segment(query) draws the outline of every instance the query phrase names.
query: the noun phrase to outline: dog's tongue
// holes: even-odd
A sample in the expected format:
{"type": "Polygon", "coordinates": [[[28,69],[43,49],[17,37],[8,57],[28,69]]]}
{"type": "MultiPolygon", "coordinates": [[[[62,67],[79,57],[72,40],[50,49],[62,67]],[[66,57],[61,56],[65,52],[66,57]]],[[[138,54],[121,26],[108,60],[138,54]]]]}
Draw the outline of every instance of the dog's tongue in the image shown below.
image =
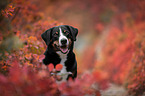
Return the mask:
{"type": "Polygon", "coordinates": [[[68,50],[68,48],[60,48],[60,50],[64,53],[66,53],[68,50]]]}

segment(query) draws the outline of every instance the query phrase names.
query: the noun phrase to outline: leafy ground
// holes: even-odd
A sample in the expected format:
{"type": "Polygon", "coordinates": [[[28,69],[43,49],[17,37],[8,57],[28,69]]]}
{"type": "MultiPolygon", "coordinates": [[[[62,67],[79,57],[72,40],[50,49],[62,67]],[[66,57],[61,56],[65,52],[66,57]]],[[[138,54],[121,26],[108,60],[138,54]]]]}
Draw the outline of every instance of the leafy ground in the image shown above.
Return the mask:
{"type": "Polygon", "coordinates": [[[133,0],[131,1],[127,0],[117,1],[113,0],[109,1],[103,0],[91,0],[82,2],[77,0],[72,1],[70,0],[62,0],[58,1],[46,0],[42,1],[36,0],[2,0],[0,4],[0,73],[0,96],[40,96],[58,96],[62,95],[67,96],[82,96],[86,95],[91,96],[145,96],[145,26],[145,15],[144,11],[145,7],[145,0],[133,0]],[[79,35],[75,47],[75,52],[77,57],[78,65],[78,78],[74,81],[70,80],[66,82],[59,84],[55,84],[55,79],[51,76],[49,70],[51,66],[46,66],[42,64],[43,54],[46,48],[45,42],[41,39],[41,34],[47,29],[62,24],[66,24],[70,25],[75,26],[79,29],[79,35]],[[62,23],[57,20],[64,21],[62,23]]]}

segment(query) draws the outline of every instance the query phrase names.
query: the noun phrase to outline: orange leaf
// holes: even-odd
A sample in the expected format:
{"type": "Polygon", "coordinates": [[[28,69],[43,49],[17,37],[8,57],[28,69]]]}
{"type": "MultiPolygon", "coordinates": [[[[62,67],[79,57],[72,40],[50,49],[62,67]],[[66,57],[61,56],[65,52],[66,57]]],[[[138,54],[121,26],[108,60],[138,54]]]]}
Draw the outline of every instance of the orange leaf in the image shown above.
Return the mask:
{"type": "Polygon", "coordinates": [[[56,70],[59,71],[63,68],[63,65],[61,64],[57,64],[56,66],[56,70]]]}
{"type": "Polygon", "coordinates": [[[11,16],[13,16],[13,14],[11,13],[8,14],[11,16]]]}
{"type": "Polygon", "coordinates": [[[50,72],[54,69],[54,66],[51,62],[48,66],[48,68],[50,72]]]}

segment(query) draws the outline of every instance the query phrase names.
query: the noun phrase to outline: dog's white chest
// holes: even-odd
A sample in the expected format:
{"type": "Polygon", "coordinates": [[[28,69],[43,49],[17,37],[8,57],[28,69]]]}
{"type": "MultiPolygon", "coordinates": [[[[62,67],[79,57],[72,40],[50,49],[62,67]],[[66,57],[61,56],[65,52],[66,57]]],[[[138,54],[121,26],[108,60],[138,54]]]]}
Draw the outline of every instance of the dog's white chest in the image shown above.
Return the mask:
{"type": "MultiPolygon", "coordinates": [[[[60,62],[61,65],[62,63],[63,67],[59,74],[66,74],[67,72],[65,64],[65,62],[67,59],[67,54],[64,54],[60,52],[57,52],[57,53],[60,57],[61,61],[60,62]]],[[[62,81],[66,81],[66,80],[68,76],[69,75],[63,75],[62,77],[62,81]]]]}

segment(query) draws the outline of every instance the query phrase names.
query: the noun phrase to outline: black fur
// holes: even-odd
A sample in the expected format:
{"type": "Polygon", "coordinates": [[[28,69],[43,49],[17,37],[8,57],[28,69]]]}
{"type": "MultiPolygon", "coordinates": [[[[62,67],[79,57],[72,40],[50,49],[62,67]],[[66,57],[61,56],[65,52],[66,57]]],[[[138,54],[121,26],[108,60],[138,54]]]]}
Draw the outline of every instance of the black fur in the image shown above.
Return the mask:
{"type": "Polygon", "coordinates": [[[51,63],[53,63],[54,67],[55,66],[60,63],[61,59],[59,55],[57,54],[52,45],[53,41],[54,41],[53,38],[53,33],[57,31],[58,29],[58,27],[65,28],[65,30],[69,31],[70,33],[71,42],[72,41],[69,53],[67,55],[67,59],[65,63],[66,68],[67,72],[72,72],[73,74],[68,76],[67,80],[70,77],[74,78],[73,79],[77,77],[77,64],[74,52],[73,53],[74,41],[76,41],[76,37],[78,33],[78,30],[77,29],[72,27],[72,26],[65,25],[61,25],[61,26],[54,27],[47,30],[41,35],[43,40],[44,40],[47,45],[47,48],[44,54],[45,56],[44,60],[43,58],[43,62],[46,66],[47,65],[51,63]]]}

